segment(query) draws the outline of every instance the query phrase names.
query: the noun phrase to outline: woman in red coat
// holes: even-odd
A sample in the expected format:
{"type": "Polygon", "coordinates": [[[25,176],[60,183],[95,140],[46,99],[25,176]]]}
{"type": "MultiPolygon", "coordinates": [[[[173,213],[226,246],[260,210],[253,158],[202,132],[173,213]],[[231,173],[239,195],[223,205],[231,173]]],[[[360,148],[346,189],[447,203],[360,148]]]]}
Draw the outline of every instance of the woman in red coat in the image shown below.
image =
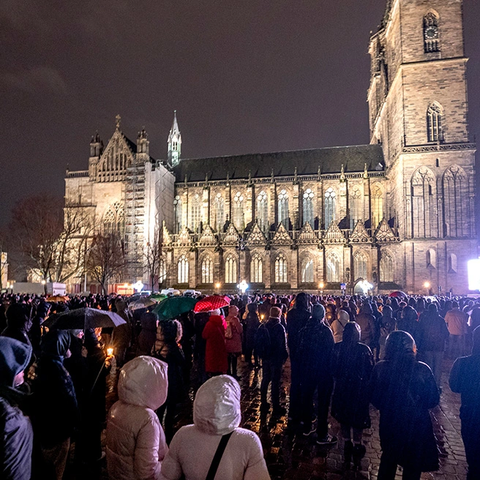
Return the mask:
{"type": "Polygon", "coordinates": [[[226,322],[219,310],[211,311],[210,317],[203,330],[202,337],[206,340],[205,371],[209,377],[227,373],[228,366],[226,344],[225,338],[226,322]]]}

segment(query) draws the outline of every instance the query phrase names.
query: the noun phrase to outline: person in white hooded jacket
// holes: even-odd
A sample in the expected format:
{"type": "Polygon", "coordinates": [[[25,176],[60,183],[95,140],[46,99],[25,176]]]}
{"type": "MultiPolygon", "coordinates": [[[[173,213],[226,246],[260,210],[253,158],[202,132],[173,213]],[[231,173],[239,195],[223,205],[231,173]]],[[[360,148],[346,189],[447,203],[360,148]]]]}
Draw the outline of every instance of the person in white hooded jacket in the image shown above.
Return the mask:
{"type": "Polygon", "coordinates": [[[108,475],[111,479],[120,480],[158,480],[160,476],[161,464],[168,450],[164,433],[155,411],[166,401],[168,386],[167,371],[168,367],[166,363],[158,359],[147,356],[139,356],[125,364],[119,373],[118,390],[119,400],[113,405],[108,413],[106,447],[108,475]]]}
{"type": "Polygon", "coordinates": [[[238,427],[241,421],[240,400],[241,391],[238,382],[228,375],[220,375],[210,379],[201,386],[197,392],[194,403],[194,424],[182,427],[175,435],[172,440],[169,451],[162,465],[161,480],[176,480],[182,478],[189,480],[205,480],[214,456],[222,436],[233,432],[228,442],[221,458],[215,478],[219,479],[240,480],[271,480],[269,475],[263,455],[263,449],[259,438],[254,432],[238,427]]]}

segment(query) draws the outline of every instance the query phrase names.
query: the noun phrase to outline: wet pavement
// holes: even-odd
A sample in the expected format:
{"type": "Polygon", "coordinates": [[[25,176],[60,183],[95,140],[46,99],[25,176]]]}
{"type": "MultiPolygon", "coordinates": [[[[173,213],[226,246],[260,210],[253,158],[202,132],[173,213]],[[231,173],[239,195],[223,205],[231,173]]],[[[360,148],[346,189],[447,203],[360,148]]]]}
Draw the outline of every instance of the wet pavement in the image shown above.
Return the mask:
{"type": "MultiPolygon", "coordinates": [[[[260,415],[260,393],[261,371],[249,370],[244,362],[239,361],[239,381],[242,388],[242,426],[256,432],[262,441],[266,460],[272,480],[312,480],[367,479],[376,480],[381,453],[378,431],[379,413],[371,406],[371,429],[364,430],[363,441],[366,448],[366,454],[359,469],[348,468],[344,465],[343,448],[338,444],[332,447],[320,446],[316,444],[315,434],[305,438],[301,433],[289,432],[286,415],[280,418],[264,417],[260,415]]],[[[442,391],[440,405],[431,411],[435,434],[440,455],[440,470],[436,472],[423,473],[421,479],[465,480],[466,476],[466,462],[464,449],[460,434],[460,421],[459,416],[460,396],[451,392],[448,386],[448,376],[452,362],[445,359],[442,380],[442,391]]],[[[281,402],[288,410],[289,363],[287,362],[284,371],[281,392],[281,402]]],[[[178,415],[177,428],[192,422],[192,405],[187,402],[178,415]]],[[[65,478],[69,480],[87,478],[70,464],[65,478]]],[[[340,426],[332,417],[330,423],[330,433],[340,438],[340,426]]],[[[100,475],[88,474],[90,478],[108,479],[103,459],[100,475]]],[[[396,478],[401,479],[400,467],[396,478]]]]}

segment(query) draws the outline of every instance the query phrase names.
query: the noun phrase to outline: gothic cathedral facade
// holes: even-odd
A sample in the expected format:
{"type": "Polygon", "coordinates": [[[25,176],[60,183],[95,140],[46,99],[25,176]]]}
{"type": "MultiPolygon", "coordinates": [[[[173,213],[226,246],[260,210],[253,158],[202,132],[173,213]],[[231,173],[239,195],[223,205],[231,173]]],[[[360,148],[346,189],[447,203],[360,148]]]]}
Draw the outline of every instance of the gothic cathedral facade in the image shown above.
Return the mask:
{"type": "Polygon", "coordinates": [[[462,0],[389,0],[381,26],[370,38],[371,75],[368,96],[371,144],[367,145],[184,160],[181,156],[182,139],[176,115],[168,139],[168,152],[166,161],[151,159],[146,131],[139,132],[136,144],[128,139],[120,129],[120,118],[106,149],[97,135],[92,138],[88,171],[66,172],[66,204],[90,208],[99,225],[117,225],[125,239],[129,269],[120,281],[147,280],[144,259],[149,245],[161,243],[158,279],[161,285],[212,292],[236,291],[237,284],[245,279],[252,290],[273,291],[352,291],[365,279],[378,293],[399,289],[412,293],[468,292],[467,261],[478,256],[475,223],[475,144],[470,142],[467,122],[466,65],[463,37],[462,0]]]}

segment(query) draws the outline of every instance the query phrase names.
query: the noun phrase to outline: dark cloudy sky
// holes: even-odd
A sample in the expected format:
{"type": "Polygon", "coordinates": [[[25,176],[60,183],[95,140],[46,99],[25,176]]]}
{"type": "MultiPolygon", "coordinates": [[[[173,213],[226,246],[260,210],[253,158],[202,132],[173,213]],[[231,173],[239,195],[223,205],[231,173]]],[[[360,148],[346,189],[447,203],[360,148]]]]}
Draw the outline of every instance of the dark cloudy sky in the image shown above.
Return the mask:
{"type": "MultiPolygon", "coordinates": [[[[145,126],[149,135],[152,156],[165,159],[167,134],[176,108],[183,140],[183,157],[196,157],[369,143],[366,95],[369,79],[368,39],[370,30],[375,30],[383,14],[386,0],[101,0],[1,0],[0,5],[0,224],[5,223],[15,200],[31,194],[47,191],[63,195],[65,169],[86,169],[88,165],[89,139],[96,129],[106,142],[114,131],[114,117],[118,112],[122,117],[122,130],[134,140],[140,127],[145,126]]],[[[480,0],[464,0],[466,52],[469,57],[470,130],[473,136],[480,130],[480,28],[480,0]]]]}

